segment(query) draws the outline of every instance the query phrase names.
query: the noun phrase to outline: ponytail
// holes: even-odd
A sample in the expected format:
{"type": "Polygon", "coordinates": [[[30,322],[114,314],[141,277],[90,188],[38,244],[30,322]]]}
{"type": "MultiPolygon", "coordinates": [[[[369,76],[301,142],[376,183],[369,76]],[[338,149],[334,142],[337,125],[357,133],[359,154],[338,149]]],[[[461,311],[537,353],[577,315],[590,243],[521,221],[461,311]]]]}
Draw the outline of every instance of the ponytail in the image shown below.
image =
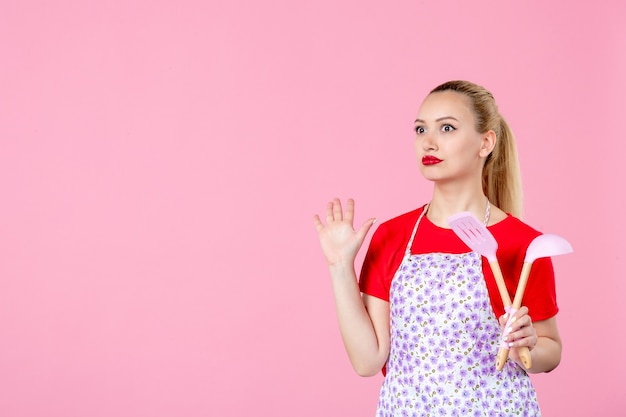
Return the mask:
{"type": "Polygon", "coordinates": [[[500,116],[499,128],[495,130],[497,139],[496,145],[486,161],[483,170],[483,177],[482,181],[483,191],[489,200],[504,211],[510,213],[514,216],[520,218],[522,217],[522,191],[521,176],[514,136],[508,124],[504,118],[500,116]]]}

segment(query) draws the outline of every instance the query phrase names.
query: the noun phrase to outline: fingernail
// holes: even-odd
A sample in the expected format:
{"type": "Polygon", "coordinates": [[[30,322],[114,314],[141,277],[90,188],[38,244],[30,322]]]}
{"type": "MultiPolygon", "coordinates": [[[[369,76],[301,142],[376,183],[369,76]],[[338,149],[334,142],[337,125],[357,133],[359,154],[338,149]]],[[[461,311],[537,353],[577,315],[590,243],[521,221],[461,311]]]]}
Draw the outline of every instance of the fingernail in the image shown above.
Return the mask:
{"type": "Polygon", "coordinates": [[[509,327],[506,329],[506,333],[510,333],[512,331],[512,327],[509,327]]]}
{"type": "Polygon", "coordinates": [[[512,342],[508,344],[509,347],[513,347],[514,345],[514,343],[512,342]]]}
{"type": "Polygon", "coordinates": [[[514,317],[511,319],[511,323],[514,323],[517,318],[518,317],[514,317]]]}
{"type": "Polygon", "coordinates": [[[374,219],[372,224],[374,224],[379,220],[376,218],[374,219]]]}
{"type": "Polygon", "coordinates": [[[503,339],[503,341],[506,341],[504,342],[508,341],[508,336],[504,336],[503,339]]]}

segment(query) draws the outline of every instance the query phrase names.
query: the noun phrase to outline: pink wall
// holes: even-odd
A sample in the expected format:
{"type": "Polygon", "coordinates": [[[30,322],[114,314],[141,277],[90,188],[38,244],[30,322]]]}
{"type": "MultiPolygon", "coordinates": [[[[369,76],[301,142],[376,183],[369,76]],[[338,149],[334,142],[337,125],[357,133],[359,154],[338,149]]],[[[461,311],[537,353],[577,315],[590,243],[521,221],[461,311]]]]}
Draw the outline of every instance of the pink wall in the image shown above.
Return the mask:
{"type": "Polygon", "coordinates": [[[412,120],[427,89],[450,78],[468,78],[491,88],[518,137],[526,194],[526,220],[541,230],[565,235],[575,247],[575,255],[555,259],[561,312],[558,317],[565,346],[562,365],[553,373],[534,377],[545,416],[619,416],[626,409],[621,302],[626,294],[623,265],[625,151],[623,135],[626,58],[624,2],[458,1],[315,1],[59,1],[2,1],[0,18],[0,415],[8,417],[125,416],[372,416],[381,378],[361,379],[350,368],[338,335],[330,286],[311,219],[333,196],[356,198],[359,222],[372,215],[384,220],[427,201],[431,186],[421,179],[412,152],[412,120]]]}

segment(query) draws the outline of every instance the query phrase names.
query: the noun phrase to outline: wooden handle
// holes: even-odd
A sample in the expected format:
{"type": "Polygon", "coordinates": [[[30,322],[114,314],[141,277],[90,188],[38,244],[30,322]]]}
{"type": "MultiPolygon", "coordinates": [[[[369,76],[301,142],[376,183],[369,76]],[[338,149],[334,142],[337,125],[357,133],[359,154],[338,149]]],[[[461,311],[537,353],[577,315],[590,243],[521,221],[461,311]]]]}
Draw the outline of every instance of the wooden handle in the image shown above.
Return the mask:
{"type": "Polygon", "coordinates": [[[496,368],[499,372],[500,371],[502,370],[507,360],[508,356],[508,349],[504,348],[501,347],[498,352],[496,360],[496,368]]]}
{"type": "MultiPolygon", "coordinates": [[[[522,300],[525,289],[529,276],[532,264],[531,263],[524,262],[519,282],[516,290],[515,297],[513,303],[513,308],[518,309],[521,307],[522,300]]],[[[528,347],[518,347],[518,353],[522,362],[526,369],[531,369],[532,363],[530,352],[528,347]]]]}
{"type": "Polygon", "coordinates": [[[511,305],[511,300],[503,278],[503,276],[497,260],[495,260],[489,263],[492,270],[497,286],[499,292],[501,297],[501,299],[505,308],[511,305]]]}
{"type": "Polygon", "coordinates": [[[518,309],[521,307],[522,300],[532,264],[525,262],[523,266],[519,282],[516,290],[515,297],[513,303],[513,308],[518,309]]]}
{"type": "Polygon", "coordinates": [[[530,353],[529,348],[525,346],[523,346],[518,348],[518,353],[522,362],[524,366],[527,370],[531,368],[532,364],[532,361],[530,353]]]}
{"type": "MultiPolygon", "coordinates": [[[[507,290],[499,264],[497,260],[493,260],[490,264],[500,295],[502,301],[505,308],[511,306],[511,300],[507,290]]],[[[496,360],[496,369],[500,372],[502,370],[507,360],[508,356],[509,350],[501,347],[498,352],[496,360]]]]}
{"type": "MultiPolygon", "coordinates": [[[[497,260],[490,262],[490,264],[503,304],[505,308],[509,306],[513,305],[513,308],[519,309],[529,274],[531,264],[525,263],[522,270],[522,275],[520,279],[513,304],[512,303],[505,284],[502,273],[497,260]],[[517,302],[517,308],[515,302],[517,302]]],[[[509,349],[500,347],[496,360],[496,368],[498,371],[502,370],[508,358],[509,349]]],[[[522,362],[526,369],[530,369],[532,362],[528,347],[518,347],[518,353],[522,362]]]]}
{"type": "MultiPolygon", "coordinates": [[[[522,363],[527,370],[532,366],[532,362],[529,349],[525,346],[518,348],[518,353],[522,362],[522,363]]],[[[501,372],[508,358],[509,350],[501,347],[498,352],[496,360],[496,369],[501,372]]]]}

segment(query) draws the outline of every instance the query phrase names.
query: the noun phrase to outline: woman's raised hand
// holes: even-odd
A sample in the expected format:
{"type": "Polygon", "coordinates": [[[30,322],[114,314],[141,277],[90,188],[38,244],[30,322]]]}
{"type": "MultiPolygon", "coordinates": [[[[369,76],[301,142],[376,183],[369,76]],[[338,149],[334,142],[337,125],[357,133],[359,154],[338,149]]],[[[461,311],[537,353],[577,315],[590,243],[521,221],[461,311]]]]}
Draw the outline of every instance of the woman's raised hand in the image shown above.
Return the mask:
{"type": "Polygon", "coordinates": [[[345,213],[344,214],[340,200],[336,197],[333,201],[328,203],[326,209],[326,225],[323,224],[318,215],[314,215],[314,222],[319,235],[321,247],[329,265],[331,266],[339,264],[353,264],[357,254],[369,230],[374,223],[376,219],[372,218],[366,220],[359,230],[355,230],[353,226],[355,201],[351,199],[347,200],[345,213]]]}

